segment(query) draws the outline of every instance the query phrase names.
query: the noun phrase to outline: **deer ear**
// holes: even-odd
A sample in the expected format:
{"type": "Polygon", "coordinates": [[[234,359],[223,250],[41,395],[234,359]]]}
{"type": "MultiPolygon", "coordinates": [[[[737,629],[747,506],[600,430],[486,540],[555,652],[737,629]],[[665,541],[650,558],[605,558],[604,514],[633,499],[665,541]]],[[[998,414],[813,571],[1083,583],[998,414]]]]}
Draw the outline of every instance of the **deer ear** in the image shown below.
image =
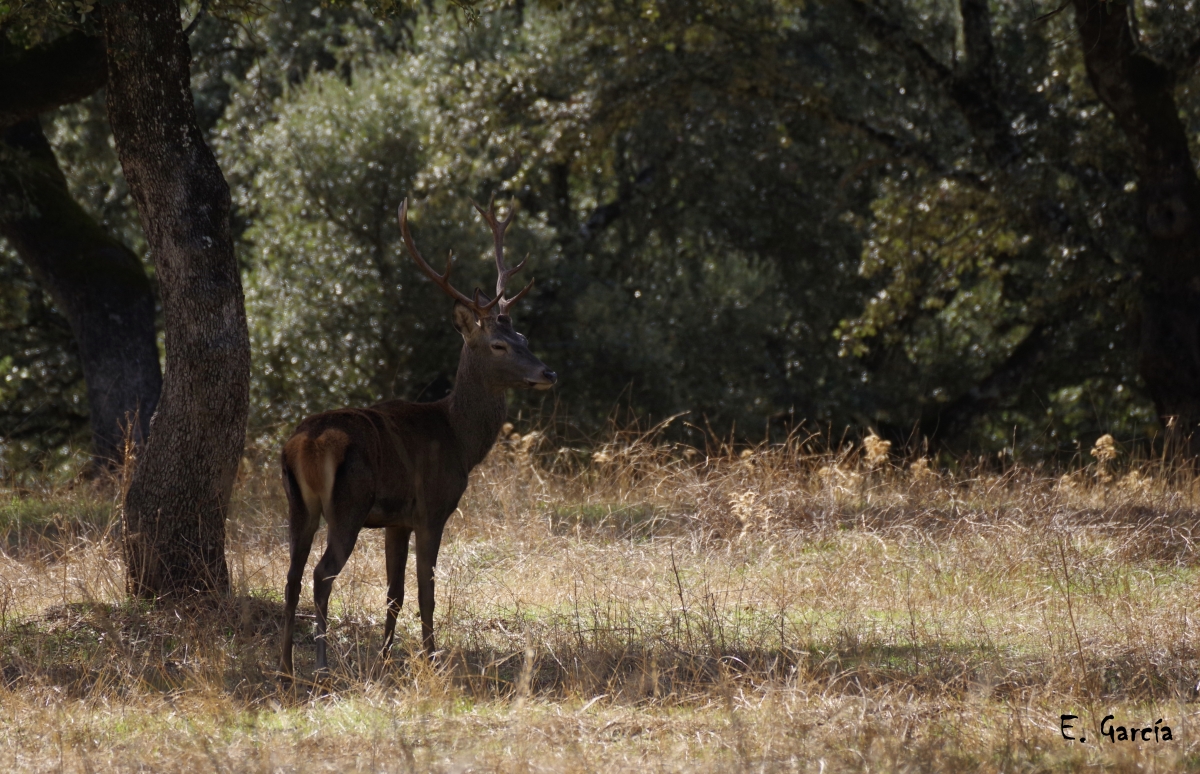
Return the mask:
{"type": "Polygon", "coordinates": [[[480,323],[475,312],[471,308],[464,304],[456,301],[454,307],[453,318],[455,327],[465,339],[469,339],[476,335],[481,328],[480,323]]]}

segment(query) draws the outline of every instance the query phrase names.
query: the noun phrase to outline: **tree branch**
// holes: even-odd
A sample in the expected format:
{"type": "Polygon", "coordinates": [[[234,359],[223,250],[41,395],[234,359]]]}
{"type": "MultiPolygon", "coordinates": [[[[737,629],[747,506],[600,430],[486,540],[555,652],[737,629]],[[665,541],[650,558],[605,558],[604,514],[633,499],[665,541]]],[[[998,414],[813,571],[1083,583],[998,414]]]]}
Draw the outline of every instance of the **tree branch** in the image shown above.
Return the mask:
{"type": "Polygon", "coordinates": [[[84,98],[105,84],[107,74],[104,46],[102,39],[76,32],[61,37],[49,43],[18,52],[0,42],[0,56],[0,128],[11,126],[49,110],[84,98]]]}
{"type": "Polygon", "coordinates": [[[184,37],[190,37],[192,33],[193,33],[199,22],[206,12],[209,4],[209,0],[201,0],[200,6],[192,20],[184,30],[184,37]]]}
{"type": "Polygon", "coordinates": [[[924,165],[943,177],[960,180],[977,189],[986,189],[985,178],[970,171],[955,169],[948,166],[932,152],[923,145],[901,137],[862,120],[844,117],[832,112],[827,115],[831,121],[860,132],[890,150],[895,158],[909,158],[924,165]]]}
{"type": "Polygon", "coordinates": [[[1003,168],[1020,157],[1020,149],[997,95],[994,80],[994,50],[991,31],[991,19],[986,0],[961,0],[960,7],[963,23],[965,54],[961,67],[958,72],[937,59],[882,8],[861,1],[850,3],[866,28],[876,39],[890,48],[921,73],[929,83],[943,90],[963,114],[990,161],[1003,168]]]}
{"type": "Polygon", "coordinates": [[[853,0],[850,4],[851,9],[856,13],[867,29],[876,39],[888,45],[903,56],[908,61],[918,66],[931,81],[945,82],[954,78],[954,71],[938,59],[922,45],[911,37],[901,24],[896,21],[884,10],[864,0],[853,0]]]}

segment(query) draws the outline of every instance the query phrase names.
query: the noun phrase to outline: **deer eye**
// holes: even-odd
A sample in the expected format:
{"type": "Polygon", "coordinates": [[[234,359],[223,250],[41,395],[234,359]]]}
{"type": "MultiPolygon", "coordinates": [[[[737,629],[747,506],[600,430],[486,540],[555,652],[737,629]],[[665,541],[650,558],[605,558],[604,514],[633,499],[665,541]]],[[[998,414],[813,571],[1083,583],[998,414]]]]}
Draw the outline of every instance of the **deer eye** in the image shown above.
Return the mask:
{"type": "Polygon", "coordinates": [[[501,353],[508,351],[508,346],[506,344],[499,342],[495,342],[491,344],[492,350],[496,352],[501,353]]]}

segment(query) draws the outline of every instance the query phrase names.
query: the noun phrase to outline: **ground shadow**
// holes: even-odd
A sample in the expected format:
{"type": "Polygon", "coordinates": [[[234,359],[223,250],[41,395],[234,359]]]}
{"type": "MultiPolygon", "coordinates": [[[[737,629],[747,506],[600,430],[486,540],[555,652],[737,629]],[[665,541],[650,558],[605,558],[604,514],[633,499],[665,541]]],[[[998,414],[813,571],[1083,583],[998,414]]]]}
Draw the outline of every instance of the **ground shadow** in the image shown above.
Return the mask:
{"type": "MultiPolygon", "coordinates": [[[[218,601],[152,607],[142,603],[64,605],[0,627],[0,665],[5,689],[17,692],[49,685],[78,698],[199,690],[220,692],[249,704],[310,698],[315,694],[410,686],[416,676],[440,691],[482,701],[531,696],[550,698],[606,696],[609,701],[686,703],[730,695],[742,686],[807,686],[845,696],[880,691],[932,699],[959,698],[968,694],[1014,699],[1061,684],[1060,664],[1047,663],[1044,657],[969,645],[908,645],[844,636],[784,648],[701,645],[689,647],[659,637],[640,640],[627,632],[576,640],[559,633],[552,640],[470,637],[472,647],[461,647],[450,638],[431,662],[415,650],[415,638],[397,645],[386,659],[379,652],[382,633],[372,621],[339,620],[331,635],[331,676],[319,685],[314,683],[313,616],[301,609],[296,634],[296,684],[289,689],[282,685],[276,670],[283,604],[276,600],[251,594],[218,601]]],[[[1195,681],[1196,653],[1149,654],[1132,650],[1085,665],[1097,684],[1083,687],[1098,698],[1145,701],[1188,699],[1195,681]]]]}

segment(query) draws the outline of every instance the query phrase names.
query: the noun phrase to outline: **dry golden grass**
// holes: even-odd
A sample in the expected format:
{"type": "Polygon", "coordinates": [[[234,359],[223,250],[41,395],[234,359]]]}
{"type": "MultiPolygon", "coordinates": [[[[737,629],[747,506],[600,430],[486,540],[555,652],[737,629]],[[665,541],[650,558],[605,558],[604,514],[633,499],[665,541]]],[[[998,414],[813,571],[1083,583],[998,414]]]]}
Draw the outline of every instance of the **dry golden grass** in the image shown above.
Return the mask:
{"type": "MultiPolygon", "coordinates": [[[[478,472],[447,532],[438,571],[439,659],[431,664],[413,653],[418,634],[411,569],[401,637],[390,661],[379,659],[385,589],[381,534],[366,531],[333,592],[332,680],[327,690],[281,690],[274,672],[286,557],[285,509],[274,465],[246,466],[230,523],[228,552],[236,593],[220,604],[149,607],[125,601],[109,493],[86,486],[43,492],[0,492],[0,768],[17,771],[843,771],[1200,770],[1193,687],[1200,676],[1196,611],[1200,479],[1145,463],[1130,473],[1114,459],[1061,479],[1018,467],[1003,474],[939,474],[920,461],[897,465],[878,449],[858,455],[809,454],[800,443],[715,457],[622,437],[593,452],[557,448],[533,434],[503,442],[478,472]],[[1172,741],[1108,742],[1096,727],[1110,713],[1124,726],[1170,725],[1172,741]],[[1062,740],[1060,714],[1080,715],[1072,724],[1087,744],[1062,740]]],[[[300,677],[313,674],[311,590],[306,588],[296,656],[300,677]]]]}

